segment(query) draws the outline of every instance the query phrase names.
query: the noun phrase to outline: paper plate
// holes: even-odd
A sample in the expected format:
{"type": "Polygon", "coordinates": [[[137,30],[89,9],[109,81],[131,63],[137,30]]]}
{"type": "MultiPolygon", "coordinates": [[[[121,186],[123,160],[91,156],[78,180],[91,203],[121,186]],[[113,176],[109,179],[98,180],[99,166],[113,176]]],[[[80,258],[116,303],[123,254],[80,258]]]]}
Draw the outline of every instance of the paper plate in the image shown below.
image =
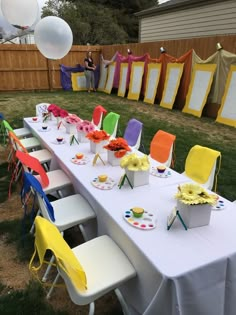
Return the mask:
{"type": "Polygon", "coordinates": [[[156,226],[156,217],[153,213],[148,211],[144,211],[143,217],[139,218],[134,217],[133,213],[131,209],[128,210],[124,211],[123,216],[123,217],[127,223],[136,228],[143,230],[150,230],[155,228],[156,226]]]}
{"type": "Polygon", "coordinates": [[[47,127],[49,128],[45,129],[39,128],[38,131],[41,132],[47,132],[51,130],[51,128],[47,127]]]}
{"type": "Polygon", "coordinates": [[[39,119],[36,121],[35,122],[32,118],[28,120],[30,123],[38,123],[42,121],[39,119]]]}
{"type": "Polygon", "coordinates": [[[152,167],[150,172],[151,174],[151,175],[161,178],[167,178],[171,176],[171,171],[167,169],[162,173],[159,173],[155,167],[152,167]]]}
{"type": "Polygon", "coordinates": [[[71,160],[72,163],[79,165],[84,165],[88,163],[89,162],[89,158],[85,156],[81,159],[73,158],[71,160]]]}
{"type": "Polygon", "coordinates": [[[92,185],[99,189],[104,190],[109,190],[113,188],[115,184],[115,181],[112,179],[108,177],[107,181],[105,182],[100,182],[97,177],[95,178],[91,181],[91,183],[92,185]]]}
{"type": "Polygon", "coordinates": [[[219,211],[225,209],[225,204],[223,200],[219,198],[217,201],[216,205],[212,206],[212,210],[219,211]]]}
{"type": "Polygon", "coordinates": [[[66,141],[64,138],[63,141],[59,142],[57,140],[53,140],[52,143],[58,145],[60,145],[66,143],[66,141]]]}

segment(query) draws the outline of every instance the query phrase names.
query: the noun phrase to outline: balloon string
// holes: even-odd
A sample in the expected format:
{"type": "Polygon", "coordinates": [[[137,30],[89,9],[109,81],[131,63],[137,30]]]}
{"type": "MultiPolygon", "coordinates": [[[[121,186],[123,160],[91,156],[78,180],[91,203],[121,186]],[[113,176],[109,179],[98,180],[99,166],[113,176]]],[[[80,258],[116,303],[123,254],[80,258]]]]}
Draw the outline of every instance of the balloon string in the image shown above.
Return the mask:
{"type": "Polygon", "coordinates": [[[55,73],[54,68],[54,62],[52,65],[52,90],[55,86],[55,78],[54,71],[55,73]]]}

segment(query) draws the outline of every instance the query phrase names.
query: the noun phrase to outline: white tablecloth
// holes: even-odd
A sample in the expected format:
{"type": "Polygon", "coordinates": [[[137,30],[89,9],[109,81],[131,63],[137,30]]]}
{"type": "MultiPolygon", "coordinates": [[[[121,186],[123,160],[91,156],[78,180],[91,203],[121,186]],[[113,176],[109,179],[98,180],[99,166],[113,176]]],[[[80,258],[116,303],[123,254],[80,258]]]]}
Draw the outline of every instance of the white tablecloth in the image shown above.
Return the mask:
{"type": "MultiPolygon", "coordinates": [[[[90,153],[89,143],[70,146],[64,127],[57,129],[55,120],[49,123],[50,130],[46,132],[39,131],[42,123],[32,123],[31,118],[25,118],[24,122],[40,140],[42,144],[54,153],[53,166],[60,166],[72,179],[76,191],[84,195],[92,205],[97,215],[98,234],[108,234],[114,239],[130,259],[137,271],[137,276],[121,288],[133,314],[159,315],[224,315],[235,315],[236,309],[236,246],[235,228],[236,216],[236,205],[226,200],[224,210],[212,212],[210,225],[186,231],[177,219],[169,232],[166,227],[167,216],[176,204],[174,197],[178,184],[189,181],[186,177],[171,170],[170,178],[160,178],[150,175],[150,184],[132,189],[126,184],[120,190],[116,184],[112,190],[100,190],[91,185],[91,181],[99,174],[106,174],[118,183],[121,175],[125,172],[119,167],[105,166],[99,161],[93,168],[92,161],[94,154],[90,153]],[[123,217],[123,212],[135,206],[143,207],[157,215],[157,227],[152,230],[145,231],[137,229],[127,223],[123,217]],[[88,164],[79,166],[72,163],[71,158],[78,152],[82,152],[91,160],[88,164]],[[59,145],[53,143],[58,135],[63,135],[67,140],[65,144],[59,145]]],[[[102,156],[106,162],[106,152],[102,156]]]]}

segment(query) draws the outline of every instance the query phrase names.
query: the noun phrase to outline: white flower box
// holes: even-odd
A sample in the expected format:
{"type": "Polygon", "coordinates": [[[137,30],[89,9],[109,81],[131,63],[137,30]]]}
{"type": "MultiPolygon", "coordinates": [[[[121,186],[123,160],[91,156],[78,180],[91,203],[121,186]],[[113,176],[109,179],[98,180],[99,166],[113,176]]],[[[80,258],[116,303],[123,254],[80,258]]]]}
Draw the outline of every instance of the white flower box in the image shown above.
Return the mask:
{"type": "Polygon", "coordinates": [[[99,143],[95,143],[92,141],[90,141],[90,150],[91,152],[96,154],[97,153],[103,153],[107,150],[103,148],[108,142],[107,140],[104,140],[99,143]]]}
{"type": "Polygon", "coordinates": [[[79,131],[77,133],[78,137],[78,141],[82,143],[85,143],[90,141],[88,140],[90,139],[86,138],[87,133],[86,133],[79,131]]]}
{"type": "Polygon", "coordinates": [[[107,150],[108,161],[110,165],[111,164],[113,166],[119,166],[120,164],[120,162],[121,158],[117,158],[114,154],[115,154],[115,151],[113,151],[107,150]]]}
{"type": "Polygon", "coordinates": [[[65,122],[64,124],[66,129],[66,133],[71,134],[72,134],[76,135],[77,131],[76,126],[75,124],[70,124],[72,123],[65,122]]]}
{"type": "Polygon", "coordinates": [[[149,170],[145,171],[131,171],[127,169],[125,169],[126,174],[130,181],[130,182],[134,188],[135,187],[146,185],[149,184],[149,170]]]}
{"type": "Polygon", "coordinates": [[[181,202],[182,201],[177,200],[177,209],[179,212],[187,227],[190,228],[198,227],[208,225],[210,221],[212,206],[208,204],[188,205],[181,202]]]}

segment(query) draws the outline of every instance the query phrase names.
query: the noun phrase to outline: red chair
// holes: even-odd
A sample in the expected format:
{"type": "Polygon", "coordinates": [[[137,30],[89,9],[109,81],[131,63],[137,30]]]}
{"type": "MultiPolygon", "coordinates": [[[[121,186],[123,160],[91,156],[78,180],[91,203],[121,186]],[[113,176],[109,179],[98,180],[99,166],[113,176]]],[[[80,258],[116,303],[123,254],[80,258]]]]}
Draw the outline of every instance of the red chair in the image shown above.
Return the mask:
{"type": "Polygon", "coordinates": [[[37,158],[33,157],[28,154],[18,150],[16,152],[16,158],[18,158],[22,164],[23,168],[25,172],[34,172],[38,174],[39,175],[35,175],[35,176],[38,180],[42,186],[45,193],[45,194],[49,194],[55,192],[57,192],[58,196],[61,198],[63,197],[62,190],[63,189],[67,188],[68,186],[72,186],[72,183],[68,176],[61,170],[60,169],[47,172],[44,169],[37,158]]]}
{"type": "Polygon", "coordinates": [[[95,107],[93,113],[92,119],[92,123],[99,129],[101,128],[102,123],[103,115],[106,115],[107,111],[103,106],[99,105],[95,107]]]}

